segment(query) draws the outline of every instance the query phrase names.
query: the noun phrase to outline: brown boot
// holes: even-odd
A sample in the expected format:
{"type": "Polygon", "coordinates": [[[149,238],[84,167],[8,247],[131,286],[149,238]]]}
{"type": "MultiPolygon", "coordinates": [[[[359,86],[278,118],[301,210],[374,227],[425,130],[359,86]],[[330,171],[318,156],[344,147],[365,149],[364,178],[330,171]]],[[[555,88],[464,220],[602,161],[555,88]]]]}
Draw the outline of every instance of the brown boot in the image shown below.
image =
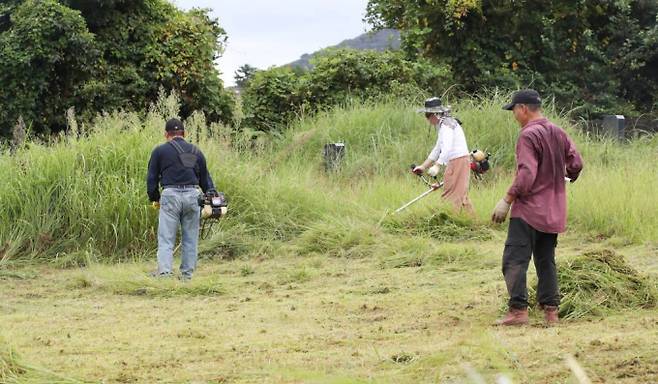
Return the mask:
{"type": "Polygon", "coordinates": [[[554,325],[558,323],[559,322],[558,313],[558,308],[557,306],[553,306],[543,305],[545,323],[548,325],[554,325]]]}
{"type": "Polygon", "coordinates": [[[510,326],[521,325],[528,324],[528,308],[519,309],[515,308],[510,308],[508,312],[505,317],[496,321],[495,325],[510,326]]]}

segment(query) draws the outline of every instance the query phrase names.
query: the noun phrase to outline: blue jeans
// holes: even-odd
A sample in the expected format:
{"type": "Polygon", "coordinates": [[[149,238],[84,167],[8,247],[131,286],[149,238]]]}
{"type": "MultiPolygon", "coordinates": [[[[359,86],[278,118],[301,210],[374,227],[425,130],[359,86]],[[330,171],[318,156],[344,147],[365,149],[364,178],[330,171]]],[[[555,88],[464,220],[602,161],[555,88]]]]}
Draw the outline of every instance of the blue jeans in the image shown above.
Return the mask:
{"type": "Polygon", "coordinates": [[[197,260],[197,249],[199,233],[200,208],[198,204],[199,191],[191,188],[187,189],[169,188],[163,190],[161,194],[158,231],[158,246],[157,257],[159,274],[171,274],[172,270],[174,247],[179,226],[182,230],[182,246],[180,270],[183,277],[190,278],[195,269],[197,260]]]}

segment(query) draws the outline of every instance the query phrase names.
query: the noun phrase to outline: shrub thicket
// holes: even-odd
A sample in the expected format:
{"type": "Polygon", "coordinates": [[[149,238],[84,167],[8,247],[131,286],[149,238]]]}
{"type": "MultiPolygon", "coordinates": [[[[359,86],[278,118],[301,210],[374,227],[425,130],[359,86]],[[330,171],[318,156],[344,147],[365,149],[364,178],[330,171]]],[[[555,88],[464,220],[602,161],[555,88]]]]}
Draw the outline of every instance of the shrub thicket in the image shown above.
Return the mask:
{"type": "Polygon", "coordinates": [[[387,51],[383,52],[346,49],[329,49],[311,59],[315,66],[307,72],[286,67],[274,68],[256,73],[250,81],[243,95],[244,107],[246,116],[245,125],[263,131],[279,131],[296,116],[305,112],[314,112],[354,100],[381,99],[390,94],[400,96],[421,94],[424,92],[439,92],[449,86],[449,70],[444,66],[436,66],[424,60],[414,61],[405,60],[399,52],[387,51]]]}

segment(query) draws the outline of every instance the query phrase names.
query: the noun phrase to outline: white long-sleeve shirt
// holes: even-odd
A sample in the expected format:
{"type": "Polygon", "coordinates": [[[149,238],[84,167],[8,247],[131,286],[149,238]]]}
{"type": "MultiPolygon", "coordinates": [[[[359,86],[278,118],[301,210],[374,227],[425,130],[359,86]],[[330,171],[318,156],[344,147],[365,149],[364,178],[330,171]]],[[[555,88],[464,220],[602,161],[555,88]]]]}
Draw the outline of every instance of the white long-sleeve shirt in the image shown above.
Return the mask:
{"type": "Polygon", "coordinates": [[[469,153],[467,144],[463,130],[459,123],[453,117],[443,117],[436,126],[437,128],[437,140],[435,145],[428,157],[429,160],[436,162],[442,165],[446,165],[451,160],[460,157],[468,155],[469,153]]]}

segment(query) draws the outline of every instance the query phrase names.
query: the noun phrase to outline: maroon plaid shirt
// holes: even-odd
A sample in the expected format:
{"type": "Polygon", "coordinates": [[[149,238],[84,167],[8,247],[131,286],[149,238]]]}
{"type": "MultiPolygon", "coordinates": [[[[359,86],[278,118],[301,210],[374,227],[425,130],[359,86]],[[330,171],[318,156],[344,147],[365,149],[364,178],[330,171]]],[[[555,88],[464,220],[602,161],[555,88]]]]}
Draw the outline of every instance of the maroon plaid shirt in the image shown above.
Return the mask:
{"type": "Polygon", "coordinates": [[[569,177],[572,181],[576,180],[583,166],[581,157],[572,141],[565,131],[552,123],[547,118],[541,118],[527,123],[522,129],[516,145],[516,160],[517,166],[515,179],[507,194],[515,197],[510,216],[521,218],[536,230],[547,233],[557,233],[564,232],[566,227],[566,201],[565,176],[569,177]]]}

